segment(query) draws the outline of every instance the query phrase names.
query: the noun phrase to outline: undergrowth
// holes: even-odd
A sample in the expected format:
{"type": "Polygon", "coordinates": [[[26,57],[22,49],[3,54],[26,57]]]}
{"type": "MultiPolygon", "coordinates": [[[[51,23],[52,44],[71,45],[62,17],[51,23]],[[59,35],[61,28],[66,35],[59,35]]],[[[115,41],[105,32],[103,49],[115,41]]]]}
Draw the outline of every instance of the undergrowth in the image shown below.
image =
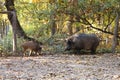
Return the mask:
{"type": "MultiPolygon", "coordinates": [[[[45,54],[43,53],[48,54],[51,53],[49,54],[62,53],[70,53],[70,51],[65,52],[64,50],[66,45],[65,40],[66,39],[68,35],[64,34],[55,34],[55,35],[51,37],[52,36],[49,36],[45,35],[47,36],[42,36],[36,39],[39,41],[43,43],[42,53],[45,54]]],[[[0,56],[7,56],[5,55],[9,56],[13,54],[12,49],[12,37],[8,36],[4,37],[4,38],[0,40],[0,56]]],[[[111,47],[104,47],[106,46],[102,47],[101,46],[99,47],[98,47],[96,52],[99,53],[111,53],[112,51],[111,52],[111,47]]],[[[17,41],[17,50],[18,52],[22,52],[21,44],[25,41],[25,40],[18,38],[17,41]]],[[[117,46],[116,53],[120,53],[119,47],[118,48],[117,46]]]]}

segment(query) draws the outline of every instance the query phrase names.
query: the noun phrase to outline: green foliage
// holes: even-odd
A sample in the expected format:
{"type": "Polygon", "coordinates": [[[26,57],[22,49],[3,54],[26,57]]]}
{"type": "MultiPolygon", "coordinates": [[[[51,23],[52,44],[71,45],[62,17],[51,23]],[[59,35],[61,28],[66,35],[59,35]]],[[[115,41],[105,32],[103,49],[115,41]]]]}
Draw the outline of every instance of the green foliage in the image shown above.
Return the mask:
{"type": "Polygon", "coordinates": [[[0,48],[2,53],[2,57],[4,55],[9,55],[11,53],[12,49],[12,40],[11,36],[6,36],[8,37],[4,37],[4,38],[0,40],[0,48]]]}
{"type": "MultiPolygon", "coordinates": [[[[73,0],[49,0],[43,1],[41,0],[37,3],[31,2],[27,0],[19,0],[15,1],[15,7],[17,11],[17,15],[19,19],[19,21],[22,27],[27,35],[36,39],[39,41],[43,42],[43,52],[48,52],[52,53],[59,52],[63,52],[65,47],[65,43],[64,40],[67,36],[68,38],[68,28],[65,28],[65,23],[69,20],[73,21],[72,25],[73,31],[73,33],[75,33],[75,29],[78,28],[80,29],[80,33],[84,32],[85,33],[95,33],[99,35],[97,36],[102,36],[102,39],[105,40],[108,35],[101,33],[98,31],[90,27],[92,25],[104,31],[114,32],[113,31],[114,27],[114,21],[116,14],[116,12],[120,10],[120,1],[118,0],[78,0],[78,4],[74,6],[73,4],[68,1],[75,1],[73,0]],[[51,36],[51,22],[54,21],[56,22],[57,28],[55,35],[51,36]],[[91,25],[88,24],[88,22],[90,23],[91,25]],[[52,3],[49,1],[53,1],[52,3]],[[86,20],[89,21],[87,22],[86,22],[86,20]]],[[[1,49],[4,51],[11,52],[12,50],[12,36],[11,31],[8,36],[4,37],[0,42],[0,51],[1,49]]],[[[102,44],[101,45],[103,46],[98,48],[98,52],[104,53],[105,52],[111,52],[110,47],[111,49],[111,44],[106,44],[108,45],[102,44]],[[108,48],[103,48],[106,47],[108,48]]],[[[21,46],[20,45],[23,41],[23,39],[18,38],[18,50],[21,50],[21,46]]],[[[119,50],[118,48],[117,52],[119,50]]]]}
{"type": "Polygon", "coordinates": [[[102,48],[97,51],[99,53],[111,53],[113,51],[109,48],[102,48]]]}
{"type": "Polygon", "coordinates": [[[48,53],[46,52],[51,53],[59,53],[64,51],[65,47],[65,38],[68,36],[65,34],[56,34],[53,36],[48,38],[47,37],[44,38],[46,39],[47,38],[44,43],[43,53],[44,52],[48,53]]]}
{"type": "MultiPolygon", "coordinates": [[[[63,49],[62,44],[61,46],[62,40],[61,43],[57,42],[56,43],[56,39],[63,39],[63,37],[62,31],[58,33],[58,32],[53,36],[51,38],[51,29],[50,24],[52,20],[51,15],[55,14],[53,15],[55,15],[54,21],[55,19],[57,23],[57,25],[59,25],[61,20],[64,22],[60,24],[63,24],[67,21],[65,20],[70,20],[69,14],[65,14],[68,13],[75,14],[79,15],[84,19],[88,20],[91,24],[100,29],[104,29],[103,30],[109,25],[110,26],[109,30],[107,27],[106,31],[110,30],[112,33],[114,24],[113,22],[115,18],[116,6],[116,4],[119,5],[119,1],[115,0],[78,0],[78,5],[75,7],[72,6],[71,3],[68,2],[68,0],[59,0],[55,1],[53,0],[49,0],[52,1],[54,2],[53,3],[49,2],[44,2],[34,3],[30,3],[18,5],[16,6],[20,20],[24,29],[29,36],[30,36],[37,39],[42,42],[47,46],[44,51],[58,51],[63,49]],[[27,29],[24,28],[27,28],[23,26],[27,26],[29,28],[27,29]],[[26,24],[24,24],[24,21],[26,21],[26,24]],[[55,45],[58,44],[60,45],[55,45]],[[52,45],[54,46],[49,46],[52,45]],[[60,37],[61,35],[62,37],[60,37]]],[[[84,20],[80,19],[80,22],[74,22],[73,28],[75,29],[75,25],[77,28],[79,25],[80,30],[84,30],[79,32],[92,33],[98,33],[98,35],[104,37],[101,39],[105,39],[106,37],[104,33],[104,35],[93,29],[88,26],[84,20]]],[[[100,52],[110,52],[110,50],[106,49],[101,49],[100,52]]],[[[110,43],[109,45],[101,44],[106,46],[110,49],[111,47],[110,43]]],[[[57,28],[58,30],[63,27],[60,26],[62,25],[56,27],[59,27],[57,28]]],[[[63,29],[66,33],[63,35],[67,34],[67,33],[67,29],[63,29]]],[[[73,15],[73,20],[75,20],[75,18],[73,15]]]]}

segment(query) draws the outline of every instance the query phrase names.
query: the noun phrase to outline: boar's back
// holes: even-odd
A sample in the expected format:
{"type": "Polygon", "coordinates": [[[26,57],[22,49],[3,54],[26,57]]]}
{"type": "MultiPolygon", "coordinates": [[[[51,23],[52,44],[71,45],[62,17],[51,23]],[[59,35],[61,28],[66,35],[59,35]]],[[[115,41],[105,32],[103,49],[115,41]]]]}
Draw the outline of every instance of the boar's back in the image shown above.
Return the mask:
{"type": "Polygon", "coordinates": [[[73,36],[74,40],[73,40],[75,44],[75,48],[84,49],[91,49],[93,47],[97,47],[99,44],[99,40],[95,34],[76,34],[73,36]]]}

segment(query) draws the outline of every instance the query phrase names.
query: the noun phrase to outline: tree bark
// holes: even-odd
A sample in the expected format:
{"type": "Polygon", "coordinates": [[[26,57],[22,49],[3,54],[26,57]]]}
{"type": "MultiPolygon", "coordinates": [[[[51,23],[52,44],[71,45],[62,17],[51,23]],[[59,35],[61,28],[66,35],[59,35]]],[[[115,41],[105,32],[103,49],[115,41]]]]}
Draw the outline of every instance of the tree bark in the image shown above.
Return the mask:
{"type": "Polygon", "coordinates": [[[56,15],[54,11],[51,11],[50,20],[51,18],[50,26],[51,24],[51,36],[53,36],[56,32],[57,28],[56,21],[55,19],[56,15]]]}
{"type": "Polygon", "coordinates": [[[117,12],[117,14],[115,22],[114,33],[112,46],[112,53],[115,53],[115,50],[117,45],[117,41],[118,31],[119,21],[120,17],[120,13],[117,12]]]}
{"type": "Polygon", "coordinates": [[[67,28],[68,28],[69,35],[72,35],[73,33],[72,23],[73,24],[70,20],[67,24],[67,28]]]}
{"type": "MultiPolygon", "coordinates": [[[[17,37],[19,37],[23,38],[27,40],[30,40],[38,42],[38,41],[33,38],[27,36],[21,26],[19,22],[17,17],[16,12],[14,5],[14,0],[5,0],[5,5],[7,9],[8,13],[6,14],[8,14],[8,18],[12,26],[13,30],[15,30],[17,37]],[[15,12],[16,17],[15,21],[13,18],[13,14],[10,12],[15,12]],[[13,24],[16,23],[16,26],[13,24]]],[[[42,44],[41,41],[40,43],[42,44]]]]}
{"type": "MultiPolygon", "coordinates": [[[[17,40],[16,33],[16,29],[15,31],[13,27],[12,26],[13,34],[13,53],[16,54],[17,48],[17,40]]],[[[13,10],[12,15],[13,15],[12,18],[14,26],[15,28],[17,26],[16,19],[16,14],[13,10]]]]}
{"type": "Polygon", "coordinates": [[[51,26],[52,24],[51,29],[51,36],[52,36],[56,33],[57,27],[55,20],[53,20],[51,26]]]}

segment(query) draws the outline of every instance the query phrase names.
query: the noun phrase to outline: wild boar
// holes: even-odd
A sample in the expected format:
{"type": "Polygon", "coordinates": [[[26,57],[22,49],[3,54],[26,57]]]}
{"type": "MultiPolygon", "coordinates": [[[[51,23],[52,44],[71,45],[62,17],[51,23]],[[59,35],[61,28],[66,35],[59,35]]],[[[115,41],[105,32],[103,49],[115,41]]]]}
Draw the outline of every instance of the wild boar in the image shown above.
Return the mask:
{"type": "Polygon", "coordinates": [[[33,54],[34,51],[36,55],[37,54],[38,56],[41,52],[42,48],[41,45],[42,44],[34,41],[33,41],[28,41],[24,42],[21,46],[23,49],[23,54],[25,57],[25,52],[28,50],[30,50],[29,56],[33,54]],[[39,53],[39,54],[38,54],[38,53],[39,53]]]}
{"type": "Polygon", "coordinates": [[[100,41],[98,37],[94,34],[87,34],[81,33],[83,34],[76,34],[72,36],[69,37],[66,41],[67,48],[66,46],[65,51],[68,50],[81,50],[82,49],[87,50],[91,50],[92,55],[93,54],[96,52],[97,46],[98,46],[100,41]]]}

